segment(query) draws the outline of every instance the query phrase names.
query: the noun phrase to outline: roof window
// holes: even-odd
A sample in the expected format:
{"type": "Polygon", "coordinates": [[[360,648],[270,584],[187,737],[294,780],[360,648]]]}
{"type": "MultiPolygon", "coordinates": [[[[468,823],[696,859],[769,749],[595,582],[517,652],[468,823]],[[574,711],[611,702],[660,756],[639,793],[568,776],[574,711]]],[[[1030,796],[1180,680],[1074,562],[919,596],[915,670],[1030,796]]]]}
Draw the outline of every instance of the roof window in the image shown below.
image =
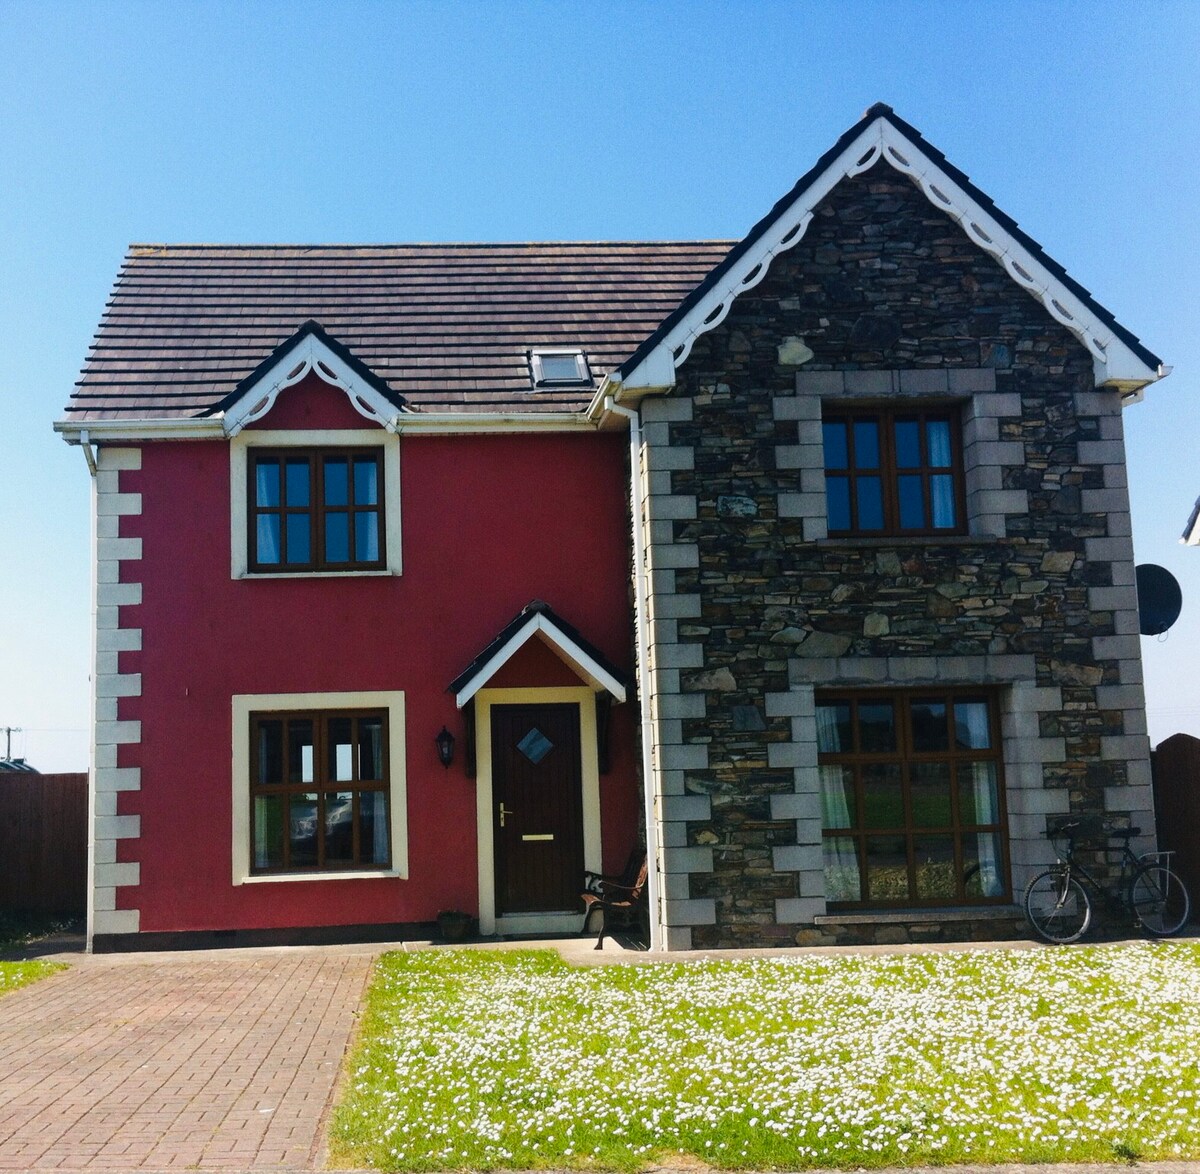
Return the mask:
{"type": "Polygon", "coordinates": [[[529,355],[533,386],[537,388],[588,385],[592,384],[592,377],[586,357],[580,349],[533,349],[529,355]]]}

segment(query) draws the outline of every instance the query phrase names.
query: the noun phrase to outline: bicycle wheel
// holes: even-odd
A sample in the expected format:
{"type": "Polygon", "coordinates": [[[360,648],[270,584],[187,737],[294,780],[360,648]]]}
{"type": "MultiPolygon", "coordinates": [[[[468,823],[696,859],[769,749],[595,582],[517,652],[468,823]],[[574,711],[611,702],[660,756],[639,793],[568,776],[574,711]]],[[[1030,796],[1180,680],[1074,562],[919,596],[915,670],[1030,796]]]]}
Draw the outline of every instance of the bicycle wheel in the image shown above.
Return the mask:
{"type": "Polygon", "coordinates": [[[1183,881],[1164,864],[1146,863],[1135,872],[1127,892],[1127,904],[1146,933],[1156,937],[1168,937],[1179,933],[1187,923],[1190,911],[1190,899],[1183,881]]]}
{"type": "Polygon", "coordinates": [[[1063,868],[1049,869],[1034,877],[1026,888],[1024,902],[1026,916],[1031,926],[1040,937],[1053,944],[1065,944],[1077,941],[1088,929],[1091,919],[1091,906],[1086,889],[1063,868]]]}

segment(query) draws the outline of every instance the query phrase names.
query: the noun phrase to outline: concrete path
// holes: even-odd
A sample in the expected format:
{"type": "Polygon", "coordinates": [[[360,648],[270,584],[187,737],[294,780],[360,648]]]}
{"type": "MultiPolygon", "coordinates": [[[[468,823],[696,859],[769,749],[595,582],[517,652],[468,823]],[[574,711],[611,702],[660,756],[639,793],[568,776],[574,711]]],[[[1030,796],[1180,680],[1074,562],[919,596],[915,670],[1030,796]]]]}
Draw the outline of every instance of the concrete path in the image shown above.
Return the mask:
{"type": "Polygon", "coordinates": [[[0,998],[0,1170],[314,1169],[325,1121],[374,952],[276,950],[177,955],[73,956],[71,969],[0,998]]]}

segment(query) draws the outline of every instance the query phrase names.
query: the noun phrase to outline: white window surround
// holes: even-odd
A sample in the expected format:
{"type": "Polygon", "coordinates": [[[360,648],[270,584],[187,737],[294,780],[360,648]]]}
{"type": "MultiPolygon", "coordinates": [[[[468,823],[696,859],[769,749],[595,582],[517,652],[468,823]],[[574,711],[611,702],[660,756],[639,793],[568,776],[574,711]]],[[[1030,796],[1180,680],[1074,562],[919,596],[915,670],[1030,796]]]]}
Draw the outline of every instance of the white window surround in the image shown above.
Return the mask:
{"type": "Polygon", "coordinates": [[[593,382],[589,365],[583,351],[578,348],[536,348],[531,351],[529,356],[534,388],[562,386],[589,385],[593,382]],[[570,359],[574,366],[574,375],[567,375],[547,373],[545,359],[559,360],[570,359]]]}
{"type": "Polygon", "coordinates": [[[345,578],[398,575],[402,572],[400,477],[400,448],[398,435],[376,428],[342,430],[243,430],[230,440],[230,507],[231,575],[232,579],[323,578],[345,578]],[[251,447],[272,448],[338,448],[367,447],[382,448],[384,475],[381,500],[384,510],[387,567],[380,570],[250,572],[248,566],[248,451],[251,447]]]}
{"type": "Polygon", "coordinates": [[[232,696],[232,882],[235,887],[245,884],[344,881],[360,879],[408,878],[408,864],[405,751],[404,692],[398,691],[295,693],[236,695],[232,696]],[[250,819],[250,772],[251,766],[250,717],[253,712],[382,708],[388,711],[389,816],[392,867],[388,869],[342,871],[334,870],[265,875],[251,874],[250,819]]]}

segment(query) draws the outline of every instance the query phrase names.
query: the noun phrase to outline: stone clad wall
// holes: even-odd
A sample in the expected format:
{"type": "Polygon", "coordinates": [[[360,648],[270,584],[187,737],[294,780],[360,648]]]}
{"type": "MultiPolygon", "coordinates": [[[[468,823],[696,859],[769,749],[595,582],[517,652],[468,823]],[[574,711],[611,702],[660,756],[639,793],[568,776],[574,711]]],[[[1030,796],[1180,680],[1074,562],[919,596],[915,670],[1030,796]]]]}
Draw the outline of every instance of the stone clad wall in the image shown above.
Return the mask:
{"type": "Polygon", "coordinates": [[[773,944],[804,940],[990,933],[982,918],[879,924],[825,916],[813,692],[823,685],[995,684],[1001,692],[1014,896],[1051,851],[1044,837],[1047,814],[1113,812],[1153,828],[1120,409],[1116,392],[1094,388],[1092,361],[1083,347],[905,179],[882,164],[831,192],[798,245],[775,260],[765,280],[739,298],[723,324],[698,339],[670,397],[645,401],[644,517],[649,545],[655,763],[663,844],[666,939],[668,947],[773,944]],[[951,399],[962,403],[969,535],[938,539],[829,539],[826,534],[820,423],[823,399],[881,400],[895,397],[951,399]]]}

